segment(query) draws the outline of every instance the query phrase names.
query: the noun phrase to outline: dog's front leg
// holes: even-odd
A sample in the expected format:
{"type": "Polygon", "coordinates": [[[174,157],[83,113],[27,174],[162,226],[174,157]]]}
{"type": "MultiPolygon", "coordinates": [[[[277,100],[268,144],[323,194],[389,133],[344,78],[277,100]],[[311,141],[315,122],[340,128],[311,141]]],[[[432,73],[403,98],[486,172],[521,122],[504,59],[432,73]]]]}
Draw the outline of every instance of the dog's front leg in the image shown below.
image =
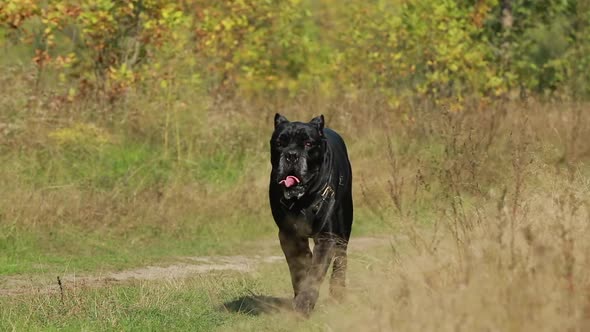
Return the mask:
{"type": "Polygon", "coordinates": [[[302,286],[301,292],[295,297],[294,304],[296,310],[307,316],[313,310],[319,295],[319,289],[334,255],[334,241],[329,237],[321,237],[314,239],[315,244],[311,266],[302,286]]]}
{"type": "Polygon", "coordinates": [[[286,258],[290,272],[295,297],[299,294],[305,277],[311,264],[312,258],[312,254],[309,247],[309,240],[306,238],[297,237],[294,235],[285,233],[280,230],[279,235],[280,244],[286,258]]]}

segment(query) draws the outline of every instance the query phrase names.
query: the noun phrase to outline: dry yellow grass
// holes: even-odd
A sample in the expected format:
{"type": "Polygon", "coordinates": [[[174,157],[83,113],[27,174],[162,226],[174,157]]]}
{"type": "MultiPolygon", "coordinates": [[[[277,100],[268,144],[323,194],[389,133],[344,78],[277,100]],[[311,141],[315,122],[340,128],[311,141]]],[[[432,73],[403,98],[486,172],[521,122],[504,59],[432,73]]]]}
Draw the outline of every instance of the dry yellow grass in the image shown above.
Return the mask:
{"type": "MultiPolygon", "coordinates": [[[[590,271],[589,184],[587,168],[583,161],[587,148],[583,142],[588,138],[588,120],[579,105],[563,110],[535,104],[510,108],[508,113],[448,115],[450,119],[441,129],[447,131],[442,141],[445,158],[434,164],[409,163],[397,155],[389,160],[390,200],[383,208],[394,214],[394,232],[404,235],[407,241],[393,241],[396,246],[395,257],[371,263],[371,272],[362,274],[364,286],[352,301],[354,314],[342,320],[333,320],[332,330],[469,331],[584,331],[590,329],[590,271]],[[416,203],[425,199],[434,208],[425,222],[416,203]],[[442,190],[433,198],[430,193],[434,185],[442,190]],[[492,140],[487,147],[481,143],[492,140]]],[[[368,199],[375,200],[385,195],[373,192],[368,199]]]]}
{"type": "Polygon", "coordinates": [[[398,245],[395,257],[372,262],[370,271],[359,275],[362,280],[353,283],[363,285],[352,300],[355,314],[341,320],[333,320],[331,327],[335,330],[463,331],[586,331],[590,326],[590,284],[588,267],[590,256],[587,201],[588,197],[588,181],[580,176],[571,182],[551,179],[543,186],[524,190],[516,208],[511,203],[487,210],[481,207],[468,208],[464,221],[474,222],[464,231],[452,215],[441,214],[436,231],[429,228],[417,229],[411,225],[399,232],[409,239],[392,242],[398,245]]]}

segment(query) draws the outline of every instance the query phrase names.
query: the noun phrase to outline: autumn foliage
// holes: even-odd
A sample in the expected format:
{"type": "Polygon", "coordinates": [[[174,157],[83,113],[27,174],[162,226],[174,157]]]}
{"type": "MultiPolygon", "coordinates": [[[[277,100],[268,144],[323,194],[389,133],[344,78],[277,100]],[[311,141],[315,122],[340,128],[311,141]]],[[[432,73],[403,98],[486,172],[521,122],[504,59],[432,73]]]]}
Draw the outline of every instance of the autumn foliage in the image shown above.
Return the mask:
{"type": "Polygon", "coordinates": [[[590,55],[590,5],[583,1],[465,0],[351,1],[344,3],[333,0],[311,1],[235,0],[227,1],[189,0],[182,1],[158,0],[116,1],[112,0],[56,1],[8,0],[0,4],[1,43],[5,45],[28,45],[31,61],[38,69],[39,80],[47,70],[57,74],[70,98],[89,93],[115,100],[131,88],[139,88],[148,80],[167,87],[171,80],[216,95],[260,96],[278,93],[291,96],[303,93],[333,94],[362,90],[375,90],[385,95],[393,106],[415,97],[425,97],[460,108],[469,99],[513,98],[531,93],[560,98],[579,98],[588,96],[590,55]]]}

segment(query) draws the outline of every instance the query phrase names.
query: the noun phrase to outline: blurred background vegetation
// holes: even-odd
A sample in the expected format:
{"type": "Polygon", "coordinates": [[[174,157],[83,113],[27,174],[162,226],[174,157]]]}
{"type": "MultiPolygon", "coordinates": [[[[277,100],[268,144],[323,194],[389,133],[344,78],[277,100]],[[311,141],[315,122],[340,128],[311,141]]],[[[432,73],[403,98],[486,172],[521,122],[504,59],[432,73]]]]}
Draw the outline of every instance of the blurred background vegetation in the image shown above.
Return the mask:
{"type": "Polygon", "coordinates": [[[378,91],[387,96],[392,106],[398,106],[408,99],[427,97],[439,102],[446,99],[460,109],[468,98],[489,99],[512,97],[533,93],[537,95],[564,98],[581,98],[589,95],[590,36],[590,5],[587,1],[547,0],[445,0],[441,1],[407,0],[373,1],[249,0],[216,1],[198,0],[170,1],[165,0],[123,1],[97,0],[92,1],[8,0],[0,4],[0,41],[5,53],[18,47],[21,63],[35,63],[34,81],[38,85],[50,84],[52,90],[66,102],[93,95],[115,103],[131,90],[141,90],[154,83],[165,90],[174,85],[181,85],[208,96],[213,95],[250,97],[293,96],[314,93],[332,95],[367,90],[378,91]]]}

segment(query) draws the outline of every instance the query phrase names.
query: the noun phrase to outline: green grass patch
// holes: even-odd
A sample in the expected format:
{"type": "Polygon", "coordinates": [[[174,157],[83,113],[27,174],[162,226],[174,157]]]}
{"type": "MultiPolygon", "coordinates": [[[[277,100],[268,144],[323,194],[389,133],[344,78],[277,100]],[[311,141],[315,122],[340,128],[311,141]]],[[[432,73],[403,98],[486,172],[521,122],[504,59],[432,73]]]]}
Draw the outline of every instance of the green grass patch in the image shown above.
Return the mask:
{"type": "Polygon", "coordinates": [[[0,275],[8,275],[28,273],[41,273],[64,274],[64,273],[114,270],[157,262],[174,260],[179,256],[193,256],[217,254],[240,254],[254,249],[256,240],[272,238],[275,232],[275,226],[270,216],[263,221],[251,215],[250,217],[233,218],[215,223],[202,219],[195,218],[193,222],[177,225],[173,230],[149,225],[132,229],[123,234],[105,229],[86,229],[70,225],[62,228],[47,228],[25,229],[17,227],[1,226],[0,231],[0,275]]]}
{"type": "Polygon", "coordinates": [[[131,188],[135,188],[139,186],[145,187],[163,182],[169,179],[173,165],[171,161],[162,157],[162,151],[149,146],[141,145],[108,145],[91,150],[64,149],[35,151],[21,156],[22,164],[22,174],[26,182],[39,186],[47,186],[68,184],[77,185],[99,189],[110,189],[117,185],[122,184],[131,188]]]}

